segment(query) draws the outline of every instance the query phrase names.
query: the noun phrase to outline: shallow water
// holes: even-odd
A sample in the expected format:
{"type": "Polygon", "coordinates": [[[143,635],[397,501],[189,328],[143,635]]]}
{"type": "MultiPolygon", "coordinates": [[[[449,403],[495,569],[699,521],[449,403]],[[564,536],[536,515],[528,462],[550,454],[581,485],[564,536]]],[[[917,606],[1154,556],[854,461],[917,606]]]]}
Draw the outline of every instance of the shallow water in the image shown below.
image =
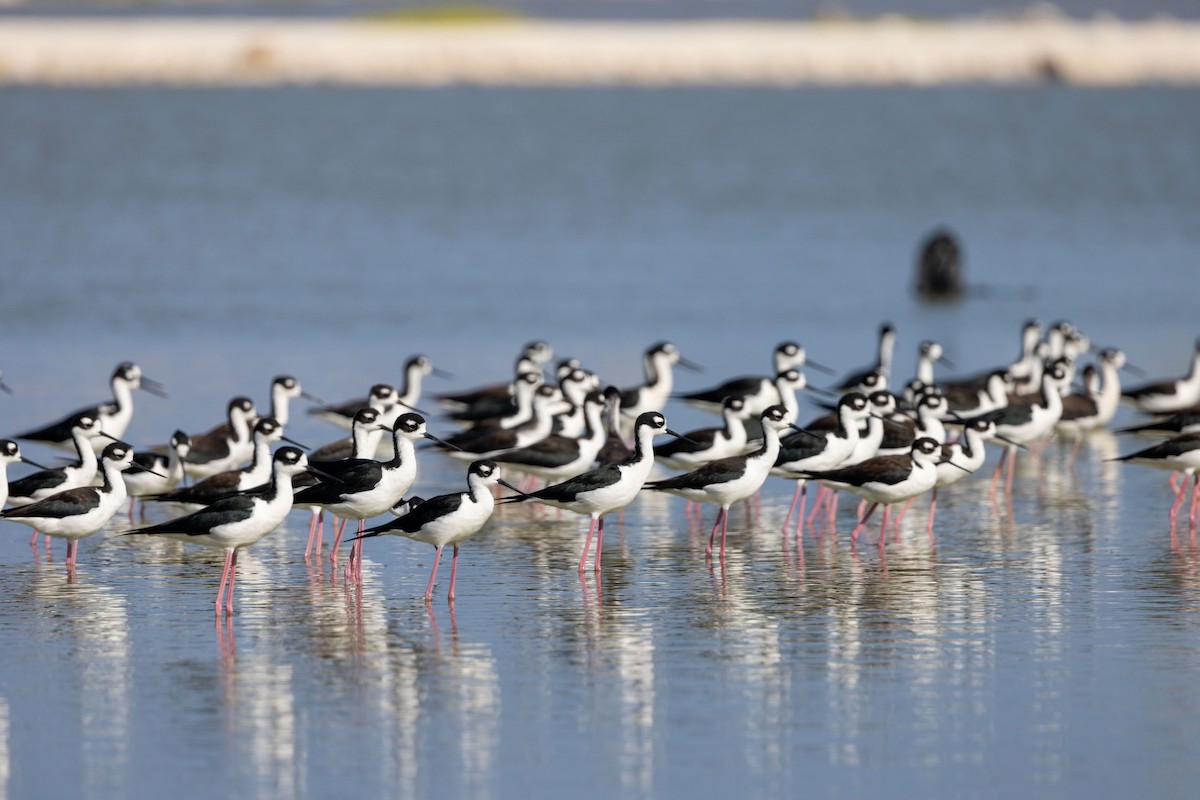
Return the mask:
{"type": "MultiPolygon", "coordinates": [[[[1,427],[20,431],[102,397],[111,366],[130,357],[171,389],[168,401],[138,394],[129,440],[146,445],[214,424],[231,394],[263,396],[271,375],[289,371],[330,401],[357,395],[419,351],[456,375],[430,392],[503,378],[519,345],[541,336],[619,384],[637,381],[641,348],[667,337],[707,370],[677,375],[680,388],[702,388],[729,374],[764,371],[777,341],[798,338],[814,357],[846,370],[870,360],[874,326],[886,317],[900,330],[899,372],[907,374],[921,338],[939,338],[964,372],[1011,360],[1025,317],[1071,318],[1100,345],[1118,345],[1154,376],[1182,372],[1196,331],[1196,209],[1200,207],[1200,108],[1195,91],[949,90],[676,91],[8,90],[0,91],[0,231],[5,342],[1,427]],[[972,298],[954,307],[925,307],[908,293],[917,241],[943,223],[963,236],[972,298]]],[[[933,544],[919,502],[882,555],[870,537],[850,548],[851,503],[842,502],[837,536],[808,532],[801,546],[778,534],[792,487],[770,480],[757,516],[735,510],[725,565],[703,559],[711,511],[690,530],[677,499],[641,497],[607,533],[602,577],[576,574],[585,521],[509,507],[462,549],[457,604],[445,603],[446,564],[431,607],[421,603],[432,550],[404,540],[369,541],[362,591],[302,557],[305,514],[242,555],[236,617],[216,626],[211,613],[221,554],[120,537],[126,522],[83,542],[77,575],[67,578],[60,544],[49,559],[30,554],[26,527],[8,524],[0,546],[0,779],[11,797],[40,796],[527,796],[817,795],[1185,797],[1198,777],[1200,555],[1186,533],[1170,537],[1164,475],[1102,461],[1139,445],[1104,436],[1087,443],[1072,471],[1068,445],[1052,444],[1040,468],[1023,458],[1011,508],[989,502],[982,476],[942,493],[933,544]]],[[[462,467],[429,455],[416,490],[425,496],[459,487],[462,467]]],[[[315,445],[338,434],[299,413],[289,435],[315,445]]],[[[673,428],[710,424],[698,411],[668,407],[673,428]]]]}

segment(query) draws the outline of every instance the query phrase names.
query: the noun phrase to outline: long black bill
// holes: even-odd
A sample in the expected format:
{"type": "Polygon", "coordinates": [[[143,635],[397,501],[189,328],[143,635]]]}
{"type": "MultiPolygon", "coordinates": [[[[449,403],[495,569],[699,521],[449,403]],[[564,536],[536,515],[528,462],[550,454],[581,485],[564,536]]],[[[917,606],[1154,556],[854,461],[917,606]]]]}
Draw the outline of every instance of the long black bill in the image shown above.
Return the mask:
{"type": "Polygon", "coordinates": [[[166,398],[167,394],[163,384],[145,376],[140,377],[140,388],[157,397],[166,398]]]}
{"type": "Polygon", "coordinates": [[[821,373],[833,376],[836,372],[831,368],[821,363],[808,358],[807,358],[803,365],[805,368],[809,368],[821,373]]]}
{"type": "Polygon", "coordinates": [[[303,450],[311,450],[311,448],[298,442],[297,441],[286,436],[282,436],[281,439],[283,441],[293,445],[303,450]]]}

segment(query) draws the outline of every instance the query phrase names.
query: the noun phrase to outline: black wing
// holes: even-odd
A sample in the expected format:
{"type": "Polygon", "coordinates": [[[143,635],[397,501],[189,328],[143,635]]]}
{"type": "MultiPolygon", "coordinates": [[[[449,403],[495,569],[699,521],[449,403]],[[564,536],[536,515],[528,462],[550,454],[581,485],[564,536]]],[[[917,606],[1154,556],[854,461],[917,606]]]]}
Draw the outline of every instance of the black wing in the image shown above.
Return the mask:
{"type": "Polygon", "coordinates": [[[152,499],[162,501],[201,504],[207,505],[238,493],[238,485],[241,473],[236,470],[216,474],[188,487],[180,487],[156,496],[152,499]]]}
{"type": "Polygon", "coordinates": [[[62,484],[66,477],[65,469],[60,468],[54,468],[33,473],[9,484],[9,497],[30,497],[39,491],[53,488],[62,484]]]}
{"type": "Polygon", "coordinates": [[[825,471],[805,473],[811,477],[853,485],[861,485],[865,483],[882,483],[893,485],[906,480],[912,473],[912,459],[909,455],[878,456],[860,464],[844,468],[825,471]]]}
{"type": "Polygon", "coordinates": [[[55,443],[66,442],[72,440],[72,429],[75,422],[78,417],[85,414],[99,420],[99,415],[105,406],[98,405],[87,408],[80,409],[51,424],[16,435],[12,438],[30,441],[37,441],[55,443]]]}
{"type": "Polygon", "coordinates": [[[728,482],[741,476],[745,472],[746,458],[741,456],[734,456],[713,461],[687,473],[647,484],[647,488],[660,489],[699,489],[706,486],[728,482]]]}
{"type": "Polygon", "coordinates": [[[468,497],[468,493],[456,493],[436,496],[419,504],[407,513],[383,525],[369,529],[364,533],[381,533],[398,530],[407,533],[413,533],[439,518],[458,510],[468,497]]]}
{"type": "Polygon", "coordinates": [[[612,485],[620,480],[622,475],[619,466],[614,464],[598,468],[569,479],[557,484],[545,487],[530,494],[531,498],[562,502],[571,502],[579,494],[612,485]]]}
{"type": "Polygon", "coordinates": [[[571,463],[579,454],[578,440],[560,435],[552,435],[532,445],[514,450],[495,456],[492,460],[504,463],[522,464],[537,467],[552,468],[571,463]]]}
{"type": "Polygon", "coordinates": [[[724,428],[709,428],[689,432],[685,434],[686,438],[676,439],[654,447],[655,456],[669,457],[679,454],[695,453],[710,448],[715,440],[718,433],[722,432],[724,428]]]}
{"type": "Polygon", "coordinates": [[[96,487],[81,487],[60,492],[28,505],[10,508],[3,511],[2,516],[9,519],[26,518],[64,518],[84,513],[94,507],[99,502],[100,490],[96,487]]]}
{"type": "Polygon", "coordinates": [[[1118,460],[1125,461],[1135,459],[1160,459],[1173,457],[1189,453],[1200,447],[1200,433],[1191,433],[1174,437],[1161,443],[1126,456],[1122,456],[1118,460]]]}
{"type": "Polygon", "coordinates": [[[758,392],[764,379],[746,376],[729,380],[716,387],[691,393],[678,395],[680,399],[687,401],[694,401],[721,404],[726,397],[744,397],[758,392]]]}
{"type": "Polygon", "coordinates": [[[129,531],[127,535],[142,534],[167,534],[201,535],[208,533],[217,526],[241,521],[252,516],[256,503],[249,496],[239,495],[221,500],[205,508],[190,514],[152,526],[129,531]]]}

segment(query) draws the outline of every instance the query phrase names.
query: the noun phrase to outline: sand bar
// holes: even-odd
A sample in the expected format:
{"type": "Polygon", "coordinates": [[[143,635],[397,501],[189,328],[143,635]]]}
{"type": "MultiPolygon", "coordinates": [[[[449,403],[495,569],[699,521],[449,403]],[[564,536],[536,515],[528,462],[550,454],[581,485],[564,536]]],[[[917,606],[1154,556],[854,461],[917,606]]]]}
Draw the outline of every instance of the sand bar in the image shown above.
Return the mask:
{"type": "Polygon", "coordinates": [[[446,85],[926,85],[944,83],[1025,83],[1052,80],[1081,85],[1200,84],[1200,23],[1168,20],[1146,22],[1047,20],[916,21],[894,18],[865,21],[807,22],[514,22],[444,25],[420,25],[348,20],[138,18],[134,19],[10,18],[0,20],[0,83],[43,85],[214,85],[328,84],[433,86],[446,85]]]}

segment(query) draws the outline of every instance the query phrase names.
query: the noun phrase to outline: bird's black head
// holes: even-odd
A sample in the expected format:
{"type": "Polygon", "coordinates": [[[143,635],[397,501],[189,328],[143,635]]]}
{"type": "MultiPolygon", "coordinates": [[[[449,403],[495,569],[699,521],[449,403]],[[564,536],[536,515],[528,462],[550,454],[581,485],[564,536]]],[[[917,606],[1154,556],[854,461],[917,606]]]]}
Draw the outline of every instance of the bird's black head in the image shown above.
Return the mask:
{"type": "Polygon", "coordinates": [[[664,416],[658,412],[651,411],[640,414],[637,419],[635,425],[637,427],[648,427],[658,431],[666,428],[666,421],[664,416]]]}
{"type": "Polygon", "coordinates": [[[590,390],[584,399],[585,404],[590,405],[603,406],[606,401],[605,393],[598,390],[590,390]]]}
{"type": "Polygon", "coordinates": [[[239,396],[232,399],[228,406],[229,412],[240,411],[247,414],[253,413],[255,409],[253,400],[244,396],[239,396]]]}
{"type": "Polygon", "coordinates": [[[927,437],[922,437],[914,442],[912,449],[914,454],[919,453],[926,456],[931,456],[936,453],[940,453],[940,446],[934,439],[927,437]]]}
{"type": "Polygon", "coordinates": [[[282,430],[282,426],[274,417],[263,417],[255,424],[254,433],[259,436],[270,436],[282,430]]]}
{"type": "Polygon", "coordinates": [[[107,461],[112,462],[129,462],[132,460],[133,450],[132,446],[119,440],[108,445],[102,453],[102,458],[107,461]]]}
{"type": "Polygon", "coordinates": [[[6,439],[2,439],[0,442],[0,456],[11,458],[18,458],[20,453],[18,444],[14,441],[6,439]]]}
{"type": "Polygon", "coordinates": [[[486,480],[499,475],[499,467],[496,462],[489,460],[480,460],[472,463],[468,471],[469,475],[476,476],[486,480]]]}
{"type": "Polygon", "coordinates": [[[170,438],[169,443],[172,448],[177,448],[190,445],[190,438],[186,433],[180,430],[176,430],[170,438]]]}
{"type": "Polygon", "coordinates": [[[299,388],[299,382],[294,377],[286,375],[275,377],[272,382],[272,386],[278,386],[288,391],[292,391],[299,388]]]}
{"type": "Polygon", "coordinates": [[[367,426],[375,424],[379,418],[379,411],[369,407],[358,410],[353,418],[352,423],[357,426],[367,426]]]}
{"type": "Polygon", "coordinates": [[[289,466],[296,466],[305,463],[306,459],[302,451],[298,448],[290,446],[285,446],[276,451],[273,457],[273,461],[277,464],[289,466]]]}
{"type": "Polygon", "coordinates": [[[414,434],[423,430],[426,423],[425,419],[421,415],[411,412],[400,415],[397,419],[394,426],[394,430],[399,433],[403,433],[414,434]]]}
{"type": "Polygon", "coordinates": [[[867,408],[868,400],[867,396],[860,392],[850,392],[843,396],[839,401],[839,407],[843,407],[855,411],[862,411],[867,408]]]}
{"type": "Polygon", "coordinates": [[[791,341],[785,341],[777,346],[776,353],[790,358],[794,357],[801,351],[801,347],[798,343],[791,341]]]}
{"type": "Polygon", "coordinates": [[[761,417],[763,423],[778,423],[784,421],[787,415],[786,409],[781,405],[772,405],[763,411],[761,417]]]}
{"type": "Polygon", "coordinates": [[[74,420],[72,424],[72,428],[88,432],[98,429],[100,424],[97,418],[89,414],[80,414],[74,420]]]}
{"type": "Polygon", "coordinates": [[[517,377],[518,382],[530,385],[537,385],[542,381],[542,377],[538,374],[534,372],[523,372],[517,377]]]}
{"type": "Polygon", "coordinates": [[[369,394],[372,400],[383,401],[388,401],[394,398],[397,393],[394,387],[383,383],[373,385],[370,390],[369,394]]]}
{"type": "Polygon", "coordinates": [[[136,364],[127,361],[119,364],[115,369],[112,377],[121,379],[130,382],[135,382],[140,378],[141,372],[140,368],[136,364]]]}
{"type": "Polygon", "coordinates": [[[729,396],[724,399],[723,404],[724,409],[728,410],[734,413],[739,413],[745,409],[746,403],[742,398],[734,396],[729,396]]]}

